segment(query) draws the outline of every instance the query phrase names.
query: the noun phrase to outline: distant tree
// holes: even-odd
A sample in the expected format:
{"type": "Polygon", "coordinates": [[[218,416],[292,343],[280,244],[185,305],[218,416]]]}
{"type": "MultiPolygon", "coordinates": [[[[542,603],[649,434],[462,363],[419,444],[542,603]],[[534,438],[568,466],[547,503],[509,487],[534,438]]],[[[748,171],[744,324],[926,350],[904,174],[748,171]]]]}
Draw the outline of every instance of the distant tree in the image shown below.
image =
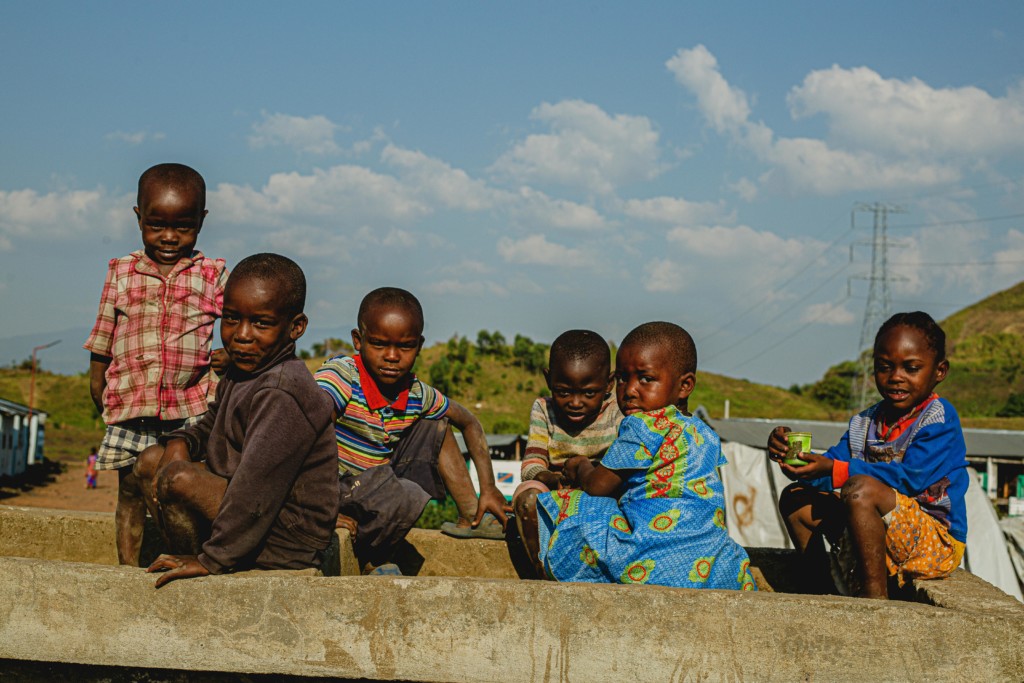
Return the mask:
{"type": "Polygon", "coordinates": [[[546,361],[548,345],[540,343],[536,343],[528,337],[517,334],[514,339],[512,350],[514,361],[517,365],[531,372],[537,372],[543,369],[546,365],[546,361]]]}
{"type": "Polygon", "coordinates": [[[492,353],[493,343],[493,337],[487,330],[481,329],[477,335],[477,348],[480,354],[485,355],[492,353]]]}
{"type": "Polygon", "coordinates": [[[1005,405],[997,414],[998,417],[1019,417],[1024,416],[1024,392],[1011,393],[1005,405]]]}

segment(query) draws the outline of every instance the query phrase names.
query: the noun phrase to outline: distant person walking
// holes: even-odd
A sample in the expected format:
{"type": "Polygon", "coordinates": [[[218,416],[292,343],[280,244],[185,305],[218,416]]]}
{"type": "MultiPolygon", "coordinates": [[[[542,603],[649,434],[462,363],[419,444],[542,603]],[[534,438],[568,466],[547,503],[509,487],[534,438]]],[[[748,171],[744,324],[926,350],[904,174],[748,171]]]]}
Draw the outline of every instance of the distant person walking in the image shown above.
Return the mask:
{"type": "Polygon", "coordinates": [[[98,473],[96,465],[98,458],[97,447],[93,447],[87,459],[85,475],[86,477],[86,489],[97,489],[97,484],[98,473]]]}

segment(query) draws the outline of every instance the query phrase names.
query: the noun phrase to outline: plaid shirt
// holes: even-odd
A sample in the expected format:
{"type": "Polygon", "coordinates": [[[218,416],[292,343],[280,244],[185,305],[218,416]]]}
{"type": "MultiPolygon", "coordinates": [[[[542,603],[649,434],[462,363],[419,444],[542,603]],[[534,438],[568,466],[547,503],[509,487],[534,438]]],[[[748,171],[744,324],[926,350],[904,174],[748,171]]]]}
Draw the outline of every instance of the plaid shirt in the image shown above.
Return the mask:
{"type": "Polygon", "coordinates": [[[154,417],[169,420],[198,416],[206,410],[212,337],[215,322],[222,312],[224,287],[228,276],[223,259],[209,259],[196,250],[190,258],[182,258],[167,276],[161,275],[156,265],[140,250],[110,261],[96,322],[84,348],[95,354],[112,358],[106,373],[103,420],[110,425],[141,417],[154,417]]]}

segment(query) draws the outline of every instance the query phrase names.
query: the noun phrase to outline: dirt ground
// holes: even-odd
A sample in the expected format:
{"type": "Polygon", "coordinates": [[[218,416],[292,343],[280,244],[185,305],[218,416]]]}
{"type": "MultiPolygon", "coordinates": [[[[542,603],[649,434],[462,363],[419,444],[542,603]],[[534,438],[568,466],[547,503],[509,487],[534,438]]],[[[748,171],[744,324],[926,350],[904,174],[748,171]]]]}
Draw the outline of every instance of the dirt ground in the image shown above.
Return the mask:
{"type": "Polygon", "coordinates": [[[117,492],[117,471],[100,471],[96,489],[85,489],[85,460],[76,458],[62,461],[49,461],[45,467],[38,468],[15,481],[5,481],[0,487],[0,505],[56,508],[89,511],[114,512],[117,492]]]}

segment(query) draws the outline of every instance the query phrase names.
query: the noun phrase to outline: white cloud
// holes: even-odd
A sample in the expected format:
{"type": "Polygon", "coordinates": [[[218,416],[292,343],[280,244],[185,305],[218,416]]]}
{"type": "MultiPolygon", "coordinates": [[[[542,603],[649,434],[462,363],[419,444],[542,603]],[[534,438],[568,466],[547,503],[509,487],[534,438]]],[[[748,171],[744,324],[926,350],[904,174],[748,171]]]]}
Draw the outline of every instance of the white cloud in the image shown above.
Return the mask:
{"type": "Polygon", "coordinates": [[[138,145],[147,140],[159,141],[165,138],[165,134],[160,132],[150,133],[147,131],[136,131],[132,132],[120,131],[115,131],[105,135],[105,139],[113,141],[123,142],[130,145],[138,145]]]}
{"type": "Polygon", "coordinates": [[[655,259],[646,270],[646,278],[644,284],[646,290],[652,292],[678,292],[684,290],[684,269],[678,264],[668,259],[655,259]]]}
{"type": "Polygon", "coordinates": [[[553,183],[605,194],[624,184],[654,178],[662,169],[659,159],[659,135],[647,117],[620,114],[611,116],[594,104],[579,100],[567,100],[553,104],[544,103],[532,110],[531,117],[547,125],[551,133],[530,135],[499,158],[492,166],[492,171],[524,182],[553,183]]]}
{"type": "Polygon", "coordinates": [[[485,182],[472,178],[463,170],[454,168],[445,162],[429,157],[421,152],[403,149],[389,144],[382,151],[381,160],[391,166],[397,168],[404,182],[430,202],[439,203],[445,207],[467,211],[479,211],[492,207],[498,195],[497,191],[488,187],[485,182]]]}
{"type": "Polygon", "coordinates": [[[935,88],[915,78],[907,80],[887,79],[867,67],[844,69],[835,64],[830,69],[814,71],[807,75],[801,85],[793,88],[787,99],[795,119],[821,114],[827,115],[831,134],[839,140],[867,148],[884,155],[893,152],[917,157],[932,158],[948,155],[972,157],[977,155],[1014,154],[1024,146],[1024,90],[1019,86],[1002,98],[994,97],[977,87],[935,88]]]}
{"type": "Polygon", "coordinates": [[[432,208],[417,197],[415,192],[394,177],[377,173],[361,166],[339,165],[305,175],[296,172],[273,174],[263,187],[257,190],[250,187],[224,183],[211,193],[208,202],[216,219],[241,224],[287,225],[296,220],[336,226],[356,226],[371,222],[410,222],[432,212],[432,208]]]}
{"type": "Polygon", "coordinates": [[[623,208],[625,215],[635,219],[673,224],[691,225],[719,220],[725,217],[727,213],[723,202],[692,202],[681,198],[665,196],[660,196],[647,199],[635,199],[626,201],[623,208]]]}
{"type": "Polygon", "coordinates": [[[742,178],[728,187],[745,201],[750,202],[754,201],[757,197],[758,193],[758,188],[756,184],[747,178],[742,178]]]}
{"type": "Polygon", "coordinates": [[[719,72],[717,60],[702,44],[690,49],[681,49],[665,63],[674,76],[677,82],[693,92],[697,98],[699,107],[705,116],[719,133],[734,131],[746,124],[751,112],[746,96],[741,90],[731,86],[719,72]]]}
{"type": "Polygon", "coordinates": [[[821,245],[816,240],[800,239],[787,239],[769,231],[758,231],[744,225],[734,227],[716,226],[684,227],[680,225],[671,229],[667,235],[669,241],[681,245],[687,253],[699,255],[710,261],[727,261],[731,259],[750,261],[752,256],[757,263],[778,265],[802,261],[820,250],[821,245]]]}
{"type": "Polygon", "coordinates": [[[252,125],[252,133],[249,138],[250,147],[257,148],[276,146],[287,146],[301,152],[320,155],[329,154],[336,154],[341,151],[334,139],[335,133],[341,127],[322,115],[303,117],[280,113],[269,114],[263,111],[263,120],[252,125]]]}
{"type": "Polygon", "coordinates": [[[77,190],[40,194],[33,190],[0,191],[0,238],[11,250],[17,241],[80,237],[94,240],[98,234],[119,235],[127,227],[132,227],[131,207],[134,203],[134,197],[128,196],[113,198],[101,189],[93,190],[77,190]]]}
{"type": "Polygon", "coordinates": [[[438,271],[442,273],[455,275],[470,274],[480,275],[488,272],[492,269],[488,265],[481,261],[469,259],[464,259],[459,262],[454,264],[449,264],[441,266],[438,271]]]}
{"type": "Polygon", "coordinates": [[[590,260],[580,250],[549,242],[543,234],[534,234],[520,240],[513,240],[507,237],[503,237],[498,240],[497,247],[498,252],[506,262],[522,264],[533,264],[566,267],[575,267],[589,264],[590,260]]]}
{"type": "MultiPolygon", "coordinates": [[[[855,90],[874,74],[876,85],[887,85],[890,92],[899,81],[885,81],[869,70],[814,72],[789,97],[795,117],[823,112],[835,117],[834,130],[843,132],[838,141],[853,144],[849,149],[837,148],[822,140],[804,137],[778,138],[765,123],[751,121],[751,110],[746,95],[726,81],[719,71],[717,61],[703,45],[680,51],[665,64],[679,83],[693,92],[699,109],[710,125],[772,167],[759,178],[762,184],[781,190],[834,194],[846,191],[919,187],[957,181],[963,172],[947,159],[940,159],[941,151],[949,151],[950,145],[929,147],[927,154],[906,155],[910,152],[920,152],[920,133],[897,146],[891,138],[903,134],[898,131],[916,124],[912,116],[906,115],[910,89],[921,95],[938,93],[916,80],[901,90],[903,97],[889,98],[889,106],[877,107],[885,97],[866,95],[855,90]],[[877,108],[870,116],[862,112],[877,108]],[[828,99],[834,95],[839,102],[828,99]]],[[[918,118],[939,124],[925,137],[937,138],[956,129],[958,135],[970,135],[969,124],[954,127],[953,120],[971,107],[964,102],[983,99],[972,88],[970,92],[920,97],[918,118]],[[934,111],[955,101],[963,105],[953,115],[934,111]]],[[[1011,123],[1002,126],[1003,136],[1013,131],[1019,141],[1022,128],[1016,122],[1021,117],[1018,104],[1000,108],[988,118],[1003,118],[1011,123]]],[[[744,194],[751,197],[750,187],[740,187],[744,194]]]]}
{"type": "Polygon", "coordinates": [[[410,248],[416,246],[416,236],[411,232],[399,229],[391,229],[383,233],[367,226],[363,226],[357,230],[355,236],[356,242],[352,245],[357,247],[371,245],[377,245],[390,248],[410,248]]]}
{"type": "Polygon", "coordinates": [[[844,305],[835,303],[823,302],[824,303],[810,304],[803,308],[800,318],[801,323],[813,322],[818,324],[831,325],[848,325],[855,322],[857,318],[854,313],[846,309],[844,305]]]}
{"type": "Polygon", "coordinates": [[[540,191],[524,186],[515,194],[509,193],[503,196],[503,204],[514,219],[531,227],[546,226],[560,229],[581,230],[600,230],[608,227],[604,217],[593,207],[562,199],[555,199],[540,191]]]}

